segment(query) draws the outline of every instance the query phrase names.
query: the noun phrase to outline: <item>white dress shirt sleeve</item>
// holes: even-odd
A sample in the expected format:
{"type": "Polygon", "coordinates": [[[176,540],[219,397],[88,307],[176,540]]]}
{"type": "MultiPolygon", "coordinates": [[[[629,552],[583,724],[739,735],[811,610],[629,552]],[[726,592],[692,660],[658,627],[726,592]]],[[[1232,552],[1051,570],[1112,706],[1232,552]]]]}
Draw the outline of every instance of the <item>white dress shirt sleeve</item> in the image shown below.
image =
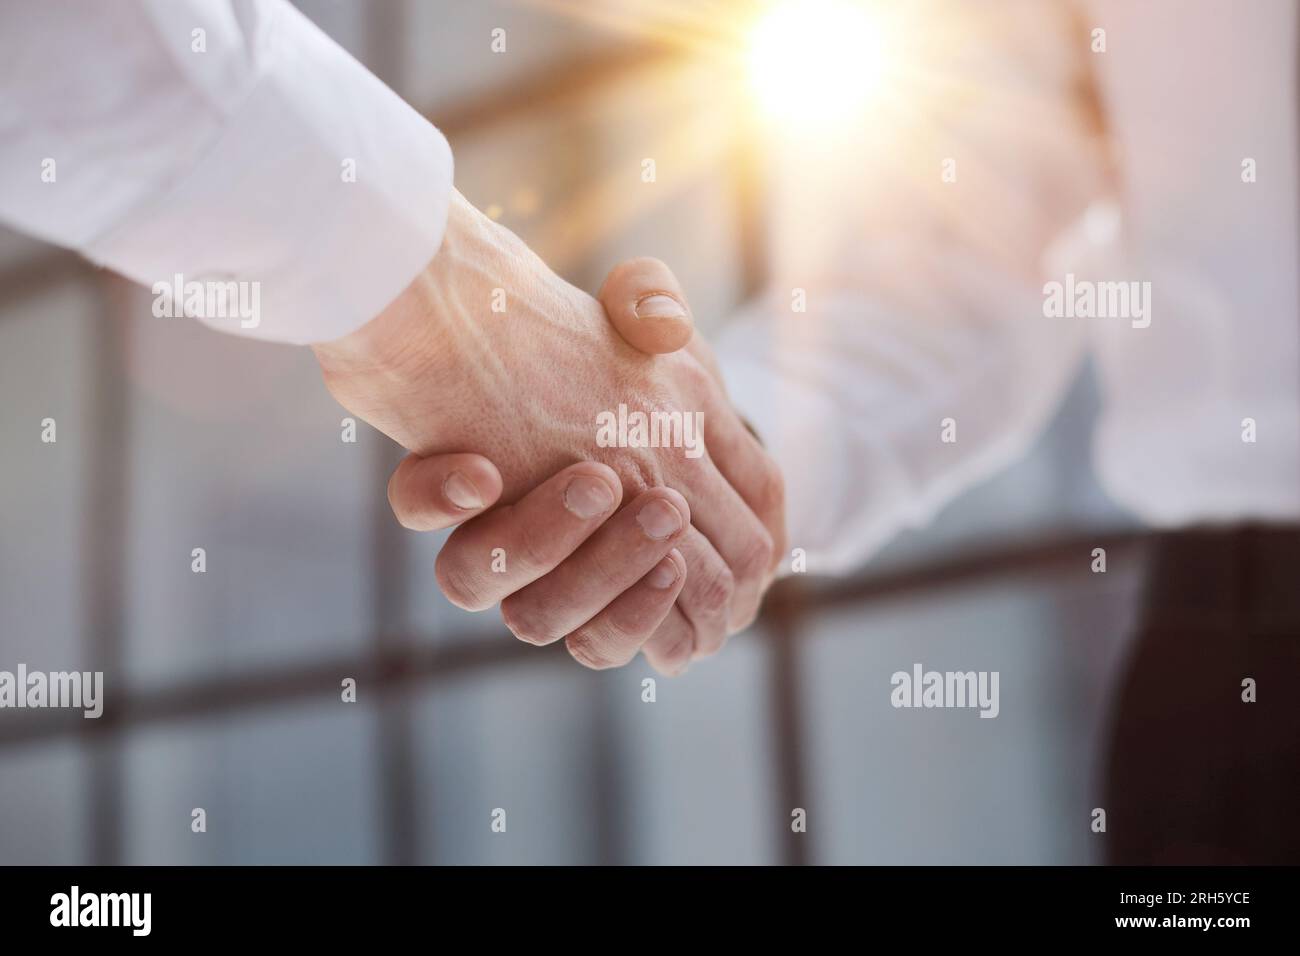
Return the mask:
{"type": "MultiPolygon", "coordinates": [[[[782,187],[794,189],[805,223],[783,230],[801,250],[838,224],[847,233],[827,262],[780,269],[768,295],[723,328],[716,350],[733,400],[785,472],[790,547],[804,549],[809,573],[838,574],[854,570],[903,528],[925,525],[944,504],[1024,451],[1056,409],[1087,348],[1084,324],[1044,320],[1042,254],[1101,190],[1105,173],[1096,129],[1077,100],[1082,80],[1071,45],[1086,51],[1087,32],[1068,31],[1055,5],[1028,4],[984,26],[981,41],[908,61],[912,73],[941,75],[961,54],[988,58],[952,71],[967,81],[963,89],[947,88],[931,103],[912,102],[900,91],[910,128],[893,132],[878,118],[860,155],[836,157],[840,165],[824,216],[809,211],[824,169],[794,170],[803,182],[777,178],[782,187]],[[806,312],[795,311],[797,290],[806,295],[806,312]]],[[[966,31],[946,14],[940,19],[957,41],[966,31]]]]}
{"type": "Polygon", "coordinates": [[[227,332],[289,343],[325,342],[350,332],[381,311],[436,254],[445,225],[452,180],[451,150],[438,131],[284,0],[121,0],[111,3],[46,0],[5,4],[0,14],[0,183],[0,220],[68,248],[147,286],[180,282],[246,283],[257,292],[258,317],[206,315],[202,321],[227,332]]]}

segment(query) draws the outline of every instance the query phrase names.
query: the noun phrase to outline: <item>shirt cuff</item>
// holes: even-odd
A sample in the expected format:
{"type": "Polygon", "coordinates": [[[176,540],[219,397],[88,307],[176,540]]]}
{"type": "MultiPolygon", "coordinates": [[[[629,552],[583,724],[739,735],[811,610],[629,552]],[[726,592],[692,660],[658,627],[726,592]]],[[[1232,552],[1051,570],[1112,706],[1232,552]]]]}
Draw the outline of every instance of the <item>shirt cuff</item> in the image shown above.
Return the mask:
{"type": "Polygon", "coordinates": [[[454,170],[449,145],[437,130],[299,12],[284,4],[264,35],[263,72],[201,160],[170,189],[150,201],[84,250],[89,258],[155,290],[155,315],[189,314],[220,330],[258,339],[301,344],[341,338],[381,312],[436,255],[446,223],[454,170]]]}

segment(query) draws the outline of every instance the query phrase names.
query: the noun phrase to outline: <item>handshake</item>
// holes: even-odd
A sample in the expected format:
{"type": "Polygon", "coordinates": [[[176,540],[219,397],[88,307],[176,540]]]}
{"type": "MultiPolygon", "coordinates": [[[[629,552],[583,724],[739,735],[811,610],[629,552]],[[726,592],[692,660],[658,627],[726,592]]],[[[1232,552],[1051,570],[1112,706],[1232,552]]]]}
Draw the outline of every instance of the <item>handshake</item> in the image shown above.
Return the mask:
{"type": "Polygon", "coordinates": [[[504,622],[519,639],[542,646],[563,639],[574,659],[594,669],[625,665],[640,651],[661,673],[678,674],[695,658],[716,653],[728,636],[751,623],[785,549],[783,485],[777,467],[730,406],[712,353],[694,331],[674,276],[657,260],[632,260],[613,269],[596,300],[558,278],[523,242],[454,193],[443,243],[430,265],[378,316],[346,338],[313,346],[333,397],[411,452],[389,480],[389,500],[399,521],[414,531],[458,526],[437,558],[437,581],[450,602],[468,610],[485,610],[500,601],[504,622]]]}

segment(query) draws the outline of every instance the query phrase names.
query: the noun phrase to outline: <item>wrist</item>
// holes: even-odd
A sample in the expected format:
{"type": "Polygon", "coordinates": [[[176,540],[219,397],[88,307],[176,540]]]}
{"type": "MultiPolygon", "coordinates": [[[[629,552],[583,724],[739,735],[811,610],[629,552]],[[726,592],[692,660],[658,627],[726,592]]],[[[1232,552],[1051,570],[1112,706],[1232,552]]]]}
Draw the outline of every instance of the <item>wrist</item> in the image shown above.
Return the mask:
{"type": "Polygon", "coordinates": [[[454,262],[469,239],[480,227],[481,214],[453,188],[445,231],[438,251],[430,262],[382,312],[351,333],[338,339],[311,345],[326,377],[364,373],[400,373],[421,374],[431,359],[453,347],[452,322],[447,309],[447,292],[455,287],[456,279],[454,262]]]}
{"type": "Polygon", "coordinates": [[[425,268],[412,281],[382,312],[348,335],[328,342],[314,343],[311,347],[327,378],[342,376],[399,373],[405,370],[415,372],[420,361],[446,347],[440,316],[419,306],[430,280],[429,267],[425,268]]]}
{"type": "Polygon", "coordinates": [[[546,327],[540,321],[575,309],[567,288],[512,233],[494,223],[453,190],[446,229],[438,253],[404,291],[378,315],[346,337],[313,345],[328,390],[340,404],[414,453],[425,454],[464,445],[473,408],[492,402],[501,390],[503,369],[522,375],[528,371],[511,360],[544,342],[546,327]],[[491,311],[498,289],[506,294],[513,308],[511,323],[492,321],[491,311]]]}

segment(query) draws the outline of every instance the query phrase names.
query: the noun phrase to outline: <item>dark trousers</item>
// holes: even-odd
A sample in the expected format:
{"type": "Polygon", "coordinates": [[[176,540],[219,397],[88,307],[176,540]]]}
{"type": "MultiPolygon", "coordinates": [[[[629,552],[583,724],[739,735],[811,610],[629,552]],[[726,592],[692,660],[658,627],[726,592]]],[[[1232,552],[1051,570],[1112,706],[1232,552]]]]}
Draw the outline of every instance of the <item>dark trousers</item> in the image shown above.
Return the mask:
{"type": "Polygon", "coordinates": [[[1247,527],[1233,530],[1189,531],[1159,537],[1154,544],[1138,634],[1121,681],[1113,717],[1105,801],[1109,862],[1120,864],[1300,864],[1300,528],[1247,527]],[[1255,682],[1255,703],[1242,701],[1247,678],[1255,682]]]}

